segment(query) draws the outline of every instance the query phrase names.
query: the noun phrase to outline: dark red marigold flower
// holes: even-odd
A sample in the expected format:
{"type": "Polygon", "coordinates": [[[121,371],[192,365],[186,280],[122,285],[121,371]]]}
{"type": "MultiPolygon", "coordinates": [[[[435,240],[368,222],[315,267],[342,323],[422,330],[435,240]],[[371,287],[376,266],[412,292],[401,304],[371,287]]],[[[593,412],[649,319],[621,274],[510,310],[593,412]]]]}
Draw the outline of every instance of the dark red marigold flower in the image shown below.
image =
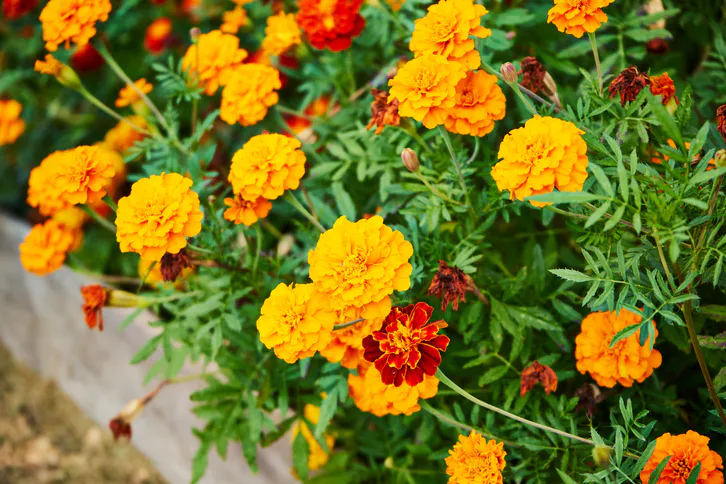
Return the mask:
{"type": "Polygon", "coordinates": [[[99,331],[103,331],[103,320],[102,309],[106,302],[108,294],[108,290],[104,287],[96,284],[81,287],[81,294],[84,300],[83,309],[85,321],[90,330],[98,327],[99,331]]]}
{"type": "Polygon", "coordinates": [[[619,92],[621,104],[625,107],[626,103],[634,101],[642,89],[650,85],[650,80],[647,74],[639,72],[636,66],[631,66],[621,72],[612,82],[609,87],[609,94],[611,99],[615,97],[619,92]]]}
{"type": "Polygon", "coordinates": [[[349,48],[352,42],[352,38],[360,34],[365,25],[365,21],[359,13],[363,0],[330,0],[325,2],[318,0],[299,0],[298,5],[299,9],[296,19],[312,46],[318,49],[328,48],[332,51],[341,51],[349,48]]]}
{"type": "Polygon", "coordinates": [[[662,104],[665,105],[669,103],[674,98],[677,105],[679,102],[676,96],[676,88],[674,82],[667,72],[660,75],[650,77],[650,90],[655,95],[662,95],[662,104]]]}
{"type": "Polygon", "coordinates": [[[383,383],[398,387],[405,383],[410,386],[415,386],[422,382],[425,374],[431,376],[435,375],[442,359],[440,352],[446,351],[450,340],[446,336],[438,334],[439,329],[448,326],[443,320],[433,322],[429,322],[434,309],[426,303],[420,302],[403,308],[399,306],[394,307],[385,319],[380,329],[363,339],[364,357],[367,361],[372,362],[381,373],[383,383]]]}
{"type": "Polygon", "coordinates": [[[166,17],[160,17],[150,24],[145,33],[144,45],[146,50],[150,53],[156,55],[164,51],[169,45],[171,41],[172,29],[173,29],[171,20],[166,17]]]}
{"type": "Polygon", "coordinates": [[[10,20],[17,19],[29,13],[37,5],[37,0],[3,0],[2,5],[3,15],[10,20]]]}
{"type": "Polygon", "coordinates": [[[555,373],[549,366],[540,364],[538,361],[535,361],[521,373],[520,396],[524,396],[540,381],[543,385],[547,395],[557,390],[558,379],[555,373]]]}
{"type": "Polygon", "coordinates": [[[191,267],[191,263],[186,255],[186,251],[183,249],[176,254],[167,253],[162,256],[160,270],[162,278],[165,282],[175,282],[177,279],[185,268],[191,267]]]}
{"type": "Polygon", "coordinates": [[[132,430],[130,422],[125,421],[124,418],[116,417],[111,419],[109,423],[109,428],[113,434],[115,441],[123,437],[130,441],[132,434],[132,430]]]}
{"type": "Polygon", "coordinates": [[[371,89],[371,93],[374,97],[371,107],[371,119],[365,129],[369,129],[376,125],[375,135],[380,134],[386,126],[400,126],[400,117],[398,111],[399,100],[393,99],[390,103],[388,102],[389,94],[386,90],[371,89]]]}
{"type": "Polygon", "coordinates": [[[726,142],[726,105],[723,105],[718,108],[716,113],[717,117],[717,122],[718,130],[726,142]]]}
{"type": "Polygon", "coordinates": [[[78,72],[91,72],[100,68],[105,62],[103,58],[97,50],[89,43],[85,45],[76,47],[70,59],[71,66],[78,72]]]}
{"type": "Polygon", "coordinates": [[[459,301],[465,302],[465,297],[468,287],[467,278],[464,272],[457,267],[451,267],[444,261],[440,259],[438,270],[431,282],[428,290],[428,294],[440,298],[442,302],[441,307],[442,311],[446,309],[449,303],[453,303],[454,310],[458,310],[458,305],[459,301]]]}
{"type": "Polygon", "coordinates": [[[659,54],[657,55],[663,54],[669,50],[669,44],[665,39],[661,38],[657,38],[651,40],[647,42],[646,47],[647,51],[652,54],[659,54]]]}
{"type": "Polygon", "coordinates": [[[535,93],[537,93],[541,91],[543,87],[543,82],[546,74],[546,70],[536,58],[531,56],[527,56],[520,62],[520,70],[522,77],[522,85],[535,93]]]}

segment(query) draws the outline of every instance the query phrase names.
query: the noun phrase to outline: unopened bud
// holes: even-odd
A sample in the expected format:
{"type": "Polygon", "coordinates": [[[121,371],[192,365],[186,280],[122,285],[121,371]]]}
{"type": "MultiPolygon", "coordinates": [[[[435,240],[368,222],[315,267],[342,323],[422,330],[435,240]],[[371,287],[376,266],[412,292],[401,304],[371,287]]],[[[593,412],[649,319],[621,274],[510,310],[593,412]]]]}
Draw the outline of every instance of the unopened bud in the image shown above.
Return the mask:
{"type": "Polygon", "coordinates": [[[69,66],[63,63],[59,75],[55,78],[64,86],[76,90],[80,89],[82,85],[81,81],[76,72],[69,66]]]}
{"type": "Polygon", "coordinates": [[[509,84],[517,83],[519,77],[516,69],[511,62],[507,62],[502,65],[500,69],[501,74],[505,82],[509,84]]]}
{"type": "Polygon", "coordinates": [[[718,151],[717,151],[714,158],[716,167],[719,168],[726,168],[726,150],[722,149],[718,151]]]}
{"type": "Polygon", "coordinates": [[[562,107],[558,94],[557,85],[552,77],[549,72],[545,72],[543,79],[543,93],[553,102],[560,108],[562,107]]]}
{"type": "Polygon", "coordinates": [[[277,246],[277,252],[278,256],[282,257],[290,253],[295,244],[295,239],[293,235],[289,234],[284,234],[280,239],[277,246]]]}
{"type": "Polygon", "coordinates": [[[196,44],[198,40],[201,33],[200,29],[197,27],[193,27],[190,31],[190,36],[192,43],[196,44]]]}
{"type": "Polygon", "coordinates": [[[393,458],[390,456],[388,456],[384,461],[384,467],[389,469],[392,468],[393,468],[394,464],[393,458]]]}
{"type": "Polygon", "coordinates": [[[514,31],[508,31],[505,35],[505,37],[506,39],[511,41],[512,40],[516,37],[516,32],[514,31]]]}
{"type": "Polygon", "coordinates": [[[415,151],[410,148],[405,148],[401,154],[401,158],[404,165],[410,172],[416,172],[419,170],[420,164],[418,157],[415,151]]]}
{"type": "Polygon", "coordinates": [[[611,452],[611,447],[604,445],[597,445],[593,447],[592,453],[593,459],[598,466],[604,468],[608,466],[609,464],[611,452]]]}
{"type": "Polygon", "coordinates": [[[110,307],[137,307],[144,306],[145,300],[137,295],[126,291],[114,289],[110,289],[108,292],[105,306],[110,307]]]}

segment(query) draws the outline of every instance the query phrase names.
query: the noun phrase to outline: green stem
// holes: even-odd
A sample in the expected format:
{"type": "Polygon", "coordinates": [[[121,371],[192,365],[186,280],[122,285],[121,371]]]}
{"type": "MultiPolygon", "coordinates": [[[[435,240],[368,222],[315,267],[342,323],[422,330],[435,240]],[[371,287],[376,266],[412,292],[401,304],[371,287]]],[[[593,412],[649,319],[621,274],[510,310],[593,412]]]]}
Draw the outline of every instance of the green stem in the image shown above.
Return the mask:
{"type": "Polygon", "coordinates": [[[151,136],[151,133],[147,130],[138,126],[126,118],[122,116],[107,106],[88,91],[85,87],[81,86],[77,91],[81,94],[92,104],[97,107],[110,116],[120,121],[125,123],[135,130],[147,136],[151,136]]]}
{"type": "Polygon", "coordinates": [[[193,292],[179,293],[165,297],[159,298],[144,298],[144,303],[148,306],[149,305],[158,304],[162,303],[169,302],[186,298],[200,295],[204,293],[204,291],[191,291],[193,292]]]}
{"type": "Polygon", "coordinates": [[[449,134],[443,126],[438,126],[439,130],[444,140],[450,155],[451,160],[457,172],[460,184],[465,196],[466,204],[473,213],[473,209],[466,184],[457,155],[454,150],[449,134]]]}
{"type": "Polygon", "coordinates": [[[287,191],[284,196],[287,201],[295,208],[307,219],[323,234],[326,230],[319,221],[319,220],[312,215],[295,197],[291,192],[287,191]]]}
{"type": "Polygon", "coordinates": [[[253,266],[252,268],[253,274],[256,274],[259,260],[262,249],[262,231],[259,223],[255,225],[256,241],[256,250],[255,255],[253,261],[253,266]]]}
{"type": "Polygon", "coordinates": [[[538,114],[536,109],[534,106],[524,94],[520,85],[516,82],[511,83],[507,82],[510,87],[520,99],[530,113],[530,114],[534,115],[538,114]]]}
{"type": "Polygon", "coordinates": [[[588,33],[591,46],[593,53],[598,79],[599,93],[601,97],[603,94],[603,78],[601,68],[596,37],[595,32],[588,33]]]}
{"type": "Polygon", "coordinates": [[[418,133],[414,127],[411,125],[406,128],[398,126],[408,134],[416,141],[418,142],[421,147],[423,147],[426,153],[433,153],[433,151],[422,137],[418,133]]]}
{"type": "Polygon", "coordinates": [[[279,104],[276,104],[275,106],[277,110],[283,113],[291,115],[302,118],[308,120],[313,119],[309,116],[305,114],[290,108],[283,106],[279,104]]]}
{"type": "MultiPolygon", "coordinates": [[[[532,99],[552,109],[556,112],[560,112],[562,109],[555,104],[547,101],[521,84],[518,85],[519,90],[528,96],[532,99]]],[[[496,70],[488,64],[482,61],[482,67],[491,74],[495,75],[500,80],[504,81],[504,79],[500,72],[496,70]]]]}
{"type": "Polygon", "coordinates": [[[365,320],[364,318],[359,318],[352,321],[335,325],[333,329],[334,331],[344,329],[351,326],[356,324],[365,320]]]}
{"type": "Polygon", "coordinates": [[[107,195],[103,197],[103,201],[115,212],[117,212],[118,208],[118,207],[114,200],[107,193],[107,195]]]}
{"type": "Polygon", "coordinates": [[[264,219],[261,219],[260,222],[265,230],[266,230],[276,238],[281,239],[283,235],[276,227],[264,219]]]}
{"type": "Polygon", "coordinates": [[[203,248],[195,245],[191,243],[187,243],[187,249],[196,252],[203,254],[211,255],[215,255],[215,252],[212,250],[203,248]]]}
{"type": "Polygon", "coordinates": [[[427,402],[423,400],[419,400],[419,405],[421,408],[440,420],[445,422],[451,425],[465,430],[477,432],[488,439],[492,439],[502,443],[503,441],[495,436],[482,432],[479,430],[466,424],[454,419],[434,408],[427,402]]]}
{"type": "Polygon", "coordinates": [[[442,199],[450,203],[457,205],[462,205],[461,202],[456,201],[450,198],[441,192],[436,188],[430,184],[426,178],[419,171],[413,172],[417,177],[433,194],[442,199]]]}
{"type": "Polygon", "coordinates": [[[92,218],[103,227],[111,232],[115,234],[116,232],[116,228],[115,224],[108,220],[102,217],[92,209],[86,205],[82,205],[81,208],[92,218]]]}

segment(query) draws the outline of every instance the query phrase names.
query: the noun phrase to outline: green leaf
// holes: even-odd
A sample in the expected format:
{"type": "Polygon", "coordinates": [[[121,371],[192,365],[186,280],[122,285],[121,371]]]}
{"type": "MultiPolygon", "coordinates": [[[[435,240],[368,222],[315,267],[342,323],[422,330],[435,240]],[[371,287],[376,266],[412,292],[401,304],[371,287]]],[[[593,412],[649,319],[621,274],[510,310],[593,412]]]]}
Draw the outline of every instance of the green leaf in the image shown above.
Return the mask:
{"type": "Polygon", "coordinates": [[[726,386],[726,367],[722,367],[718,373],[714,378],[713,382],[715,387],[717,391],[719,391],[726,386]]]}
{"type": "Polygon", "coordinates": [[[153,337],[146,342],[137,352],[133,357],[130,362],[132,364],[137,364],[147,359],[155,352],[164,337],[160,334],[153,337]]]}
{"type": "Polygon", "coordinates": [[[497,15],[494,19],[494,24],[498,26],[509,26],[518,25],[530,22],[535,18],[534,14],[522,8],[510,8],[497,15]]]}
{"type": "Polygon", "coordinates": [[[603,228],[604,232],[611,230],[621,220],[625,210],[626,205],[621,205],[613,214],[612,218],[609,219],[605,224],[603,228]]]}
{"type": "Polygon", "coordinates": [[[536,329],[540,329],[550,331],[561,331],[562,329],[557,323],[555,319],[546,311],[537,307],[530,307],[508,306],[508,311],[512,318],[519,323],[536,329]]]}
{"type": "Polygon", "coordinates": [[[700,473],[701,467],[701,463],[700,460],[692,470],[686,482],[686,484],[696,484],[697,481],[700,473]]]}
{"type": "Polygon", "coordinates": [[[715,336],[707,335],[698,335],[698,341],[703,348],[723,350],[726,349],[726,332],[723,332],[715,336]]]}
{"type": "Polygon", "coordinates": [[[657,484],[660,478],[661,473],[662,473],[669,461],[671,457],[669,454],[666,458],[661,461],[650,476],[647,484],[657,484]]]}
{"type": "Polygon", "coordinates": [[[691,205],[705,211],[706,210],[708,210],[708,204],[700,200],[693,198],[686,198],[682,200],[682,201],[687,204],[691,205]]]}
{"type": "Polygon", "coordinates": [[[293,466],[301,480],[305,481],[308,476],[308,467],[309,445],[301,432],[298,432],[293,442],[292,448],[293,456],[293,466]]]}
{"type": "Polygon", "coordinates": [[[619,341],[632,335],[639,331],[641,326],[644,323],[639,323],[628,326],[617,333],[616,333],[611,342],[609,346],[611,348],[619,341]]]}
{"type": "Polygon", "coordinates": [[[526,201],[535,201],[554,204],[563,203],[582,203],[600,199],[606,199],[606,197],[590,193],[582,192],[550,192],[552,193],[541,194],[525,198],[526,201]]]}
{"type": "Polygon", "coordinates": [[[703,171],[694,175],[689,181],[687,187],[689,188],[701,185],[715,178],[717,178],[726,173],[726,168],[718,168],[713,170],[703,171]]]}
{"type": "Polygon", "coordinates": [[[208,462],[209,444],[199,446],[199,448],[195,454],[193,459],[192,466],[192,484],[197,483],[204,475],[208,466],[208,462]]]}
{"type": "Polygon", "coordinates": [[[633,468],[632,475],[639,475],[646,465],[655,449],[656,445],[656,441],[651,441],[641,455],[633,468]]]}
{"type": "Polygon", "coordinates": [[[593,212],[587,220],[585,224],[585,228],[588,228],[598,221],[608,210],[611,206],[611,202],[607,201],[593,212]]]}
{"type": "Polygon", "coordinates": [[[351,197],[340,182],[334,182],[332,185],[332,191],[338,208],[340,213],[345,216],[348,220],[352,221],[356,220],[356,212],[354,203],[351,197]]]}
{"type": "Polygon", "coordinates": [[[622,152],[620,146],[617,141],[615,141],[609,134],[603,134],[606,141],[615,155],[615,160],[622,163],[622,152]]]}
{"type": "Polygon", "coordinates": [[[482,387],[488,384],[490,384],[502,378],[508,371],[508,366],[498,366],[490,369],[481,376],[479,380],[479,386],[482,387]]]}
{"type": "Polygon", "coordinates": [[[593,280],[593,278],[579,271],[571,269],[549,269],[551,273],[563,279],[574,282],[587,282],[593,280]]]}
{"type": "Polygon", "coordinates": [[[623,201],[627,204],[629,197],[629,183],[628,174],[622,159],[619,159],[617,167],[617,172],[619,179],[619,188],[623,201]]]}
{"type": "Polygon", "coordinates": [[[696,136],[692,141],[689,148],[689,159],[692,160],[700,153],[704,146],[707,139],[710,126],[709,122],[707,120],[699,130],[696,136]]]}
{"type": "Polygon", "coordinates": [[[323,400],[320,406],[320,413],[314,434],[316,439],[322,438],[324,432],[327,428],[338,407],[339,399],[339,392],[340,386],[336,385],[327,393],[327,397],[323,400]]]}
{"type": "Polygon", "coordinates": [[[645,43],[655,39],[664,38],[670,38],[672,37],[668,31],[664,29],[655,29],[635,28],[637,29],[632,29],[625,32],[626,36],[640,43],[645,43]]]}
{"type": "Polygon", "coordinates": [[[679,149],[685,151],[685,147],[683,141],[680,130],[674,118],[665,108],[661,103],[660,99],[649,94],[648,101],[649,106],[655,115],[666,135],[675,142],[679,149]]]}
{"type": "Polygon", "coordinates": [[[609,180],[601,168],[592,162],[588,164],[588,167],[593,174],[597,180],[599,184],[603,189],[610,197],[614,197],[614,191],[612,186],[609,180]]]}
{"type": "Polygon", "coordinates": [[[558,468],[556,470],[561,479],[564,484],[577,484],[577,481],[576,481],[564,472],[558,468]]]}

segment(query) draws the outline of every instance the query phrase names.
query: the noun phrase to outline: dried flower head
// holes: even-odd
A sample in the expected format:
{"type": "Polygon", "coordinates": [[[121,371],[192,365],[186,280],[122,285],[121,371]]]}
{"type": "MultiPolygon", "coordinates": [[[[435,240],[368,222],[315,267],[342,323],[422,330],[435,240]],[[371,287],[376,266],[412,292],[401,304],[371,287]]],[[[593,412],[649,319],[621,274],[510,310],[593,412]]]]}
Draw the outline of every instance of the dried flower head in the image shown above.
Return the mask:
{"type": "Polygon", "coordinates": [[[631,65],[620,73],[611,83],[609,87],[609,92],[610,98],[614,98],[618,94],[620,95],[621,105],[625,106],[626,103],[634,101],[642,89],[650,85],[650,80],[647,74],[639,72],[636,66],[631,65]]]}
{"type": "Polygon", "coordinates": [[[717,122],[717,127],[719,132],[726,142],[726,103],[718,108],[716,112],[717,122]]]}
{"type": "MultiPolygon", "coordinates": [[[[661,365],[662,359],[660,352],[655,349],[651,349],[650,338],[641,346],[640,341],[640,330],[618,341],[611,347],[612,338],[621,330],[641,322],[641,316],[626,309],[621,309],[619,313],[608,311],[590,313],[581,323],[581,332],[575,339],[576,346],[575,353],[578,371],[583,374],[588,372],[599,386],[611,388],[618,383],[629,388],[635,382],[641,383],[652,374],[654,369],[661,365]]],[[[652,338],[657,338],[658,332],[654,327],[652,338]]]]}
{"type": "Polygon", "coordinates": [[[541,382],[547,395],[557,390],[558,379],[556,374],[549,366],[540,364],[538,361],[534,361],[532,364],[525,368],[521,375],[520,392],[520,396],[524,396],[539,382],[541,382]]]}
{"type": "Polygon", "coordinates": [[[191,78],[196,79],[207,95],[213,95],[220,86],[225,86],[230,80],[233,75],[242,65],[248,54],[246,50],[239,48],[239,39],[236,35],[225,34],[217,29],[206,34],[200,35],[197,43],[191,45],[184,56],[182,62],[183,69],[188,70],[191,78]]]}
{"type": "Polygon", "coordinates": [[[365,129],[369,129],[376,125],[375,135],[380,134],[386,126],[400,126],[400,117],[398,111],[399,101],[393,98],[389,103],[389,95],[387,91],[375,89],[370,89],[374,99],[371,105],[371,119],[365,129]]]}
{"type": "Polygon", "coordinates": [[[410,287],[410,276],[413,268],[408,261],[413,253],[413,248],[400,232],[393,230],[384,224],[380,215],[352,223],[343,216],[337,220],[332,228],[321,235],[315,248],[309,252],[310,277],[317,289],[332,297],[330,302],[336,310],[347,307],[362,308],[361,317],[369,319],[386,317],[391,309],[390,296],[394,290],[405,291],[410,287]]]}
{"type": "Polygon", "coordinates": [[[505,457],[506,453],[503,449],[503,443],[498,443],[494,440],[487,441],[483,436],[472,430],[469,436],[460,435],[459,440],[449,452],[450,456],[445,459],[449,484],[470,484],[474,483],[491,484],[503,484],[502,471],[506,465],[505,457]]]}
{"type": "Polygon", "coordinates": [[[281,87],[279,71],[273,67],[260,64],[245,64],[238,68],[223,90],[222,95],[220,118],[231,125],[238,123],[244,126],[251,126],[264,119],[270,106],[277,104],[278,100],[278,91],[281,87]]]}
{"type": "Polygon", "coordinates": [[[643,483],[651,482],[651,475],[659,464],[666,458],[671,457],[663,469],[656,484],[685,484],[690,481],[699,484],[723,484],[724,480],[723,473],[723,462],[720,455],[708,447],[709,438],[689,430],[686,434],[672,435],[667,432],[656,439],[656,447],[640,474],[640,478],[643,483]],[[690,474],[700,462],[700,469],[695,481],[689,480],[690,474]]]}
{"type": "Polygon", "coordinates": [[[224,204],[229,207],[224,211],[224,218],[236,224],[243,224],[248,227],[256,223],[259,219],[266,218],[272,207],[270,201],[263,197],[259,197],[254,200],[247,200],[236,194],[234,198],[224,198],[224,204]]]}
{"type": "Polygon", "coordinates": [[[662,95],[662,104],[667,105],[673,99],[677,105],[679,102],[676,96],[676,88],[674,83],[667,72],[660,75],[650,77],[650,90],[655,96],[662,95]]]}
{"type": "Polygon", "coordinates": [[[192,266],[186,254],[186,249],[181,249],[177,254],[167,253],[162,256],[160,264],[160,271],[164,282],[175,282],[180,277],[181,277],[185,269],[193,267],[192,266]]]}
{"type": "Polygon", "coordinates": [[[46,49],[51,52],[55,52],[62,43],[68,50],[71,42],[80,45],[86,45],[96,33],[96,23],[106,21],[112,8],[110,0],[49,0],[41,12],[39,18],[42,24],[43,34],[46,49]]]}
{"type": "Polygon", "coordinates": [[[574,395],[579,399],[576,409],[577,411],[584,410],[590,419],[594,414],[597,406],[604,398],[603,394],[598,386],[592,383],[586,383],[577,389],[574,395]]]}
{"type": "Polygon", "coordinates": [[[363,338],[371,333],[376,329],[380,328],[382,322],[382,318],[367,319],[361,319],[361,308],[350,307],[341,309],[336,312],[336,324],[343,324],[358,321],[356,323],[341,329],[337,329],[332,332],[332,338],[326,347],[320,350],[320,354],[329,361],[333,363],[340,363],[343,367],[351,369],[355,368],[365,361],[363,357],[364,350],[362,342],[363,338]]]}
{"type": "MultiPolygon", "coordinates": [[[[140,102],[141,98],[136,89],[129,85],[125,85],[120,91],[118,97],[115,102],[116,107],[125,107],[140,102]]],[[[148,83],[144,77],[134,82],[135,87],[144,94],[147,94],[151,92],[153,88],[152,84],[148,83]]]]}
{"type": "Polygon", "coordinates": [[[147,51],[154,55],[159,54],[165,50],[169,45],[173,28],[171,20],[167,17],[160,17],[153,21],[147,28],[145,33],[144,44],[147,51]]]}
{"type": "Polygon", "coordinates": [[[159,392],[162,388],[168,384],[170,380],[165,380],[160,383],[150,392],[142,397],[130,401],[109,423],[109,428],[113,434],[115,441],[122,437],[130,440],[132,436],[131,422],[140,415],[143,410],[159,392]]]}
{"type": "Polygon", "coordinates": [[[522,77],[522,85],[533,92],[536,93],[540,92],[543,88],[543,84],[546,72],[547,72],[543,66],[535,57],[529,56],[523,58],[520,64],[520,69],[522,77]]]}
{"type": "Polygon", "coordinates": [[[615,0],[554,0],[554,5],[548,12],[548,23],[552,23],[557,27],[560,32],[565,32],[580,39],[584,33],[591,33],[596,31],[600,26],[608,20],[607,16],[601,9],[611,4],[615,0]]]}
{"type": "Polygon", "coordinates": [[[98,331],[103,331],[103,318],[102,309],[107,300],[108,290],[104,287],[98,284],[94,284],[81,287],[80,291],[84,301],[82,307],[85,321],[90,330],[98,327],[98,331]]]}
{"type": "Polygon", "coordinates": [[[74,233],[54,220],[50,219],[45,222],[34,226],[19,247],[21,264],[27,271],[40,276],[46,275],[60,268],[64,263],[67,252],[71,250],[74,243],[74,233]]]}
{"type": "Polygon", "coordinates": [[[443,320],[429,322],[434,309],[426,303],[420,302],[404,308],[397,306],[392,309],[379,330],[364,338],[363,345],[365,349],[364,358],[368,361],[374,363],[376,368],[381,372],[382,382],[387,385],[400,386],[405,383],[410,386],[415,386],[422,382],[425,375],[434,376],[442,359],[440,353],[446,351],[450,340],[446,336],[438,334],[439,329],[447,326],[443,320]]]}
{"type": "Polygon", "coordinates": [[[238,6],[231,10],[224,12],[222,16],[222,23],[220,27],[220,31],[227,34],[237,34],[240,28],[246,26],[249,21],[246,10],[240,6],[238,6]]]}
{"type": "Polygon", "coordinates": [[[365,21],[359,13],[363,0],[298,0],[298,12],[296,17],[298,25],[303,30],[311,45],[318,49],[327,48],[334,52],[345,50],[352,44],[352,38],[360,34],[365,25],[365,21]]]}
{"type": "Polygon", "coordinates": [[[415,21],[415,27],[409,45],[410,50],[418,57],[425,55],[441,55],[447,60],[459,62],[467,69],[477,69],[481,64],[481,59],[472,37],[485,38],[491,35],[491,30],[480,26],[481,18],[489,13],[487,9],[471,0],[442,0],[429,7],[426,16],[415,21]]]}
{"type": "Polygon", "coordinates": [[[111,150],[123,154],[129,149],[134,146],[135,143],[144,139],[145,135],[134,127],[135,126],[142,129],[146,129],[147,125],[145,119],[141,116],[134,115],[124,118],[129,122],[119,121],[115,127],[108,131],[104,138],[105,146],[111,150]]]}
{"type": "Polygon", "coordinates": [[[262,49],[267,53],[271,55],[279,56],[283,54],[293,46],[298,45],[302,42],[302,34],[293,14],[281,12],[276,15],[268,17],[265,32],[265,37],[262,42],[262,49]]]}
{"type": "Polygon", "coordinates": [[[25,130],[25,121],[20,116],[22,109],[22,105],[18,102],[14,100],[0,100],[0,146],[14,143],[17,139],[25,130]]]}
{"type": "MultiPolygon", "coordinates": [[[[583,131],[570,122],[550,117],[535,117],[526,122],[524,127],[515,129],[506,135],[500,146],[498,156],[501,160],[493,168],[491,174],[500,191],[509,190],[511,199],[523,200],[532,195],[552,192],[556,188],[560,191],[580,191],[587,177],[587,145],[582,137],[583,131]]],[[[542,202],[529,201],[536,206],[544,206],[542,202]]]]}
{"type": "Polygon", "coordinates": [[[12,20],[17,19],[22,17],[34,9],[37,3],[37,0],[3,0],[2,7],[3,14],[7,19],[12,20]]]}
{"type": "MultiPolygon", "coordinates": [[[[309,470],[317,470],[326,465],[333,450],[335,439],[332,435],[328,434],[323,435],[328,451],[325,450],[315,437],[305,422],[301,420],[292,428],[291,435],[291,441],[294,441],[298,433],[302,434],[308,444],[309,452],[308,461],[307,465],[309,470]]],[[[320,407],[307,403],[303,409],[303,415],[306,420],[315,426],[319,421],[321,412],[320,407]]]]}
{"type": "Polygon", "coordinates": [[[468,289],[467,279],[465,273],[457,267],[451,267],[445,261],[440,260],[438,269],[432,280],[428,289],[428,294],[441,299],[441,310],[443,311],[448,307],[449,303],[453,303],[454,310],[458,310],[459,301],[465,302],[465,295],[468,289]]]}
{"type": "Polygon", "coordinates": [[[482,71],[469,71],[464,79],[459,82],[456,88],[455,105],[446,109],[447,116],[444,123],[447,130],[454,133],[482,137],[494,130],[495,122],[504,118],[506,110],[506,97],[497,83],[497,77],[482,71]]]}

